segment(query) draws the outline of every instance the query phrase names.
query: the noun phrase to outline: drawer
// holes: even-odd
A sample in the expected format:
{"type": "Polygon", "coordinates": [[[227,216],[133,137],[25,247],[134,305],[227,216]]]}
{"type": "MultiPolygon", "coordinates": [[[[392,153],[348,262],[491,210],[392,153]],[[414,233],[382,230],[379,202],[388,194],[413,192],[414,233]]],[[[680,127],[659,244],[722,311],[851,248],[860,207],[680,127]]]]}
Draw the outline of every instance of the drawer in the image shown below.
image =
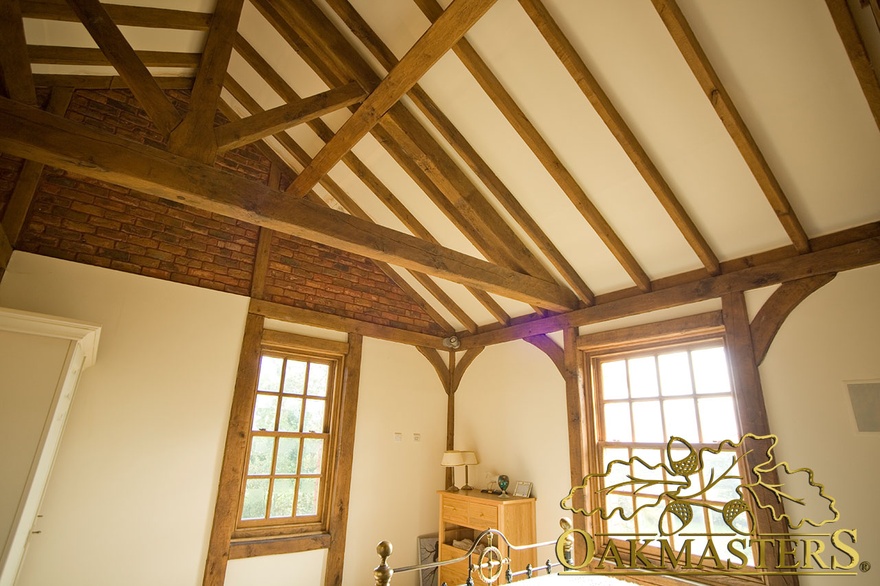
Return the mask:
{"type": "Polygon", "coordinates": [[[486,504],[471,502],[468,508],[468,522],[470,526],[483,530],[487,528],[498,529],[498,507],[486,504]]]}
{"type": "Polygon", "coordinates": [[[442,502],[442,517],[445,522],[466,525],[469,517],[468,510],[468,503],[465,499],[457,498],[453,496],[444,495],[442,502]]]}
{"type": "MultiPolygon", "coordinates": [[[[444,582],[449,586],[457,586],[465,584],[468,576],[468,568],[469,564],[467,559],[459,562],[438,567],[438,580],[437,584],[443,584],[444,582]]],[[[447,544],[440,544],[440,550],[439,561],[454,559],[462,556],[467,552],[447,544]]]]}

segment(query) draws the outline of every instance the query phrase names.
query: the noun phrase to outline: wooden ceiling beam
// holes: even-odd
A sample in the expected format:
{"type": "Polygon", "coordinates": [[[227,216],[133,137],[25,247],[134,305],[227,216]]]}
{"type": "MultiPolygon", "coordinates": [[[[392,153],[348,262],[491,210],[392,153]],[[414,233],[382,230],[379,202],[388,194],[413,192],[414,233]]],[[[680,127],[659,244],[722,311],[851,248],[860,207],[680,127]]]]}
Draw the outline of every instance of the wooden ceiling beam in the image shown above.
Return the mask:
{"type": "Polygon", "coordinates": [[[427,273],[437,277],[476,286],[503,296],[561,311],[577,307],[577,299],[568,289],[422,240],[303,200],[287,197],[267,187],[176,155],[95,130],[83,125],[0,97],[0,127],[5,129],[0,138],[0,152],[34,160],[73,172],[273,229],[347,251],[427,273]]]}
{"type": "Polygon", "coordinates": [[[288,191],[300,196],[307,192],[362,138],[377,124],[380,119],[421,77],[438,59],[444,55],[497,0],[455,0],[401,60],[397,67],[390,71],[365,101],[295,180],[288,191]]]}
{"type": "MultiPolygon", "coordinates": [[[[444,167],[446,176],[429,167],[423,170],[383,128],[384,121],[373,129],[373,134],[410,176],[460,230],[488,259],[518,271],[523,271],[545,280],[554,279],[540,263],[445,151],[410,112],[398,103],[388,111],[385,119],[394,121],[408,134],[418,134],[420,147],[426,158],[444,167]],[[485,229],[478,230],[465,218],[465,214],[475,217],[485,229]],[[448,191],[441,191],[438,185],[443,185],[448,191]]],[[[367,88],[375,87],[379,82],[379,78],[365,61],[353,48],[350,43],[312,2],[304,1],[269,2],[265,0],[254,0],[255,5],[283,37],[329,85],[340,84],[354,79],[367,88]]]]}
{"type": "Polygon", "coordinates": [[[198,67],[192,92],[189,110],[175,130],[171,133],[168,144],[171,152],[208,164],[212,163],[216,155],[217,146],[213,129],[224,80],[228,66],[244,0],[218,0],[198,67]]]}
{"type": "MultiPolygon", "coordinates": [[[[100,49],[76,47],[54,46],[28,45],[28,53],[31,64],[105,66],[111,65],[100,49]]],[[[139,59],[146,67],[169,67],[192,68],[198,66],[200,57],[198,53],[171,52],[157,51],[134,51],[139,59]]]]}
{"type": "MultiPolygon", "coordinates": [[[[420,306],[443,330],[450,334],[454,332],[454,327],[404,279],[389,264],[376,260],[371,261],[409,295],[413,302],[420,306]]],[[[475,332],[477,328],[476,323],[458,306],[447,296],[442,298],[445,293],[427,276],[416,271],[410,271],[414,278],[436,297],[445,308],[458,318],[467,331],[475,332]]],[[[326,176],[319,182],[339,204],[352,215],[368,221],[373,221],[330,177],[326,176]]],[[[227,76],[225,86],[232,96],[237,101],[252,115],[258,114],[264,110],[232,77],[227,76]]],[[[282,132],[275,136],[284,149],[303,166],[311,159],[308,155],[287,133],[282,132]]]]}
{"type": "MultiPolygon", "coordinates": [[[[208,30],[212,15],[208,13],[193,12],[177,10],[125,5],[107,4],[101,4],[114,22],[119,26],[129,26],[185,30],[208,30]]],[[[22,15],[27,18],[58,21],[79,22],[80,18],[64,0],[20,0],[22,15]]]]}
{"type": "Polygon", "coordinates": [[[260,300],[251,299],[248,313],[264,316],[266,318],[280,320],[338,331],[357,334],[369,337],[440,350],[447,350],[443,345],[443,338],[422,333],[373,323],[337,315],[324,313],[260,300]]]}
{"type": "MultiPolygon", "coordinates": [[[[880,72],[873,67],[861,35],[846,0],[826,0],[827,6],[851,64],[875,121],[876,125],[880,128],[880,80],[878,76],[880,72]]],[[[871,3],[872,10],[877,10],[877,1],[871,3]]]]}
{"type": "Polygon", "coordinates": [[[783,190],[741,116],[714,69],[682,12],[674,0],[652,0],[654,6],[677,46],[753,174],[782,225],[798,252],[803,253],[810,251],[809,240],[783,190]]]}
{"type": "Polygon", "coordinates": [[[521,5],[557,56],[616,139],[709,273],[714,275],[720,273],[720,262],[703,236],[663,176],[592,73],[542,2],[538,0],[520,0],[521,5]]]}
{"type": "Polygon", "coordinates": [[[137,99],[157,128],[167,136],[181,121],[182,116],[164,93],[102,5],[99,0],[68,0],[69,5],[77,15],[104,55],[126,82],[137,99]]]}
{"type": "Polygon", "coordinates": [[[324,92],[259,113],[246,118],[225,124],[214,129],[218,152],[224,152],[281,132],[296,125],[304,123],[326,114],[362,101],[366,95],[357,83],[352,83],[347,85],[324,92]]]}
{"type": "MultiPolygon", "coordinates": [[[[773,260],[752,267],[743,262],[744,268],[632,296],[614,300],[562,314],[474,334],[461,336],[461,348],[480,347],[552,332],[693,303],[781,283],[863,267],[880,263],[880,239],[875,230],[867,230],[868,237],[792,257],[773,260]]],[[[861,227],[847,232],[859,234],[861,227]]]]}
{"type": "MultiPolygon", "coordinates": [[[[114,89],[129,88],[128,84],[121,76],[46,74],[34,74],[34,82],[37,87],[61,87],[77,89],[114,89]]],[[[154,77],[155,82],[161,89],[191,89],[193,85],[193,77],[154,77]]]]}
{"type": "Polygon", "coordinates": [[[3,41],[0,51],[0,82],[3,92],[8,98],[31,105],[36,105],[36,92],[29,59],[22,18],[22,13],[19,0],[0,0],[0,37],[3,41]]]}
{"type": "MultiPolygon", "coordinates": [[[[13,246],[17,245],[21,234],[25,226],[27,215],[31,205],[44,169],[43,164],[30,160],[25,160],[11,195],[2,216],[2,226],[13,246]]],[[[45,111],[60,116],[64,116],[68,108],[73,92],[72,88],[52,88],[45,111]]]]}
{"type": "Polygon", "coordinates": [[[0,224],[0,278],[2,278],[3,271],[8,267],[8,264],[13,252],[13,247],[7,234],[4,228],[0,224]]]}
{"type": "MultiPolygon", "coordinates": [[[[506,186],[428,95],[419,85],[415,85],[408,94],[415,104],[484,184],[531,239],[584,303],[590,306],[594,301],[594,295],[581,277],[506,186]]],[[[329,5],[386,70],[392,69],[398,62],[396,57],[347,0],[328,0],[329,5]]]]}
{"type": "MultiPolygon", "coordinates": [[[[300,99],[299,95],[275,72],[246,40],[239,35],[235,43],[236,50],[282,99],[292,102],[300,99]]],[[[413,277],[445,308],[457,319],[467,331],[473,332],[477,330],[476,322],[438,285],[426,275],[417,271],[410,271],[413,277]]],[[[343,162],[376,194],[382,193],[399,204],[399,200],[366,167],[353,153],[349,152],[343,158],[343,162]]],[[[320,182],[334,198],[348,211],[365,219],[371,220],[360,208],[329,176],[325,176],[320,182]]],[[[390,274],[432,317],[444,329],[455,330],[448,322],[404,280],[392,269],[386,265],[390,274]]],[[[305,167],[310,158],[305,152],[290,136],[285,133],[277,137],[285,148],[305,167]]],[[[259,106],[239,87],[235,87],[231,84],[228,88],[236,99],[253,114],[259,106]],[[243,94],[240,100],[237,92],[243,94]]],[[[417,220],[406,210],[417,229],[413,230],[410,224],[403,220],[404,225],[416,236],[434,244],[439,244],[417,220]]],[[[314,119],[307,124],[325,141],[332,137],[332,131],[322,120],[314,119]]],[[[485,295],[491,302],[497,305],[487,294],[471,287],[467,287],[472,293],[485,295]]],[[[405,209],[401,203],[400,208],[405,209]]]]}
{"type": "MultiPolygon", "coordinates": [[[[650,279],[635,258],[589,198],[571,174],[505,88],[472,46],[463,38],[453,49],[461,61],[542,164],[615,257],[636,285],[643,291],[648,291],[651,287],[650,279]]],[[[434,22],[438,18],[441,7],[435,0],[415,0],[430,21],[434,22]]]]}

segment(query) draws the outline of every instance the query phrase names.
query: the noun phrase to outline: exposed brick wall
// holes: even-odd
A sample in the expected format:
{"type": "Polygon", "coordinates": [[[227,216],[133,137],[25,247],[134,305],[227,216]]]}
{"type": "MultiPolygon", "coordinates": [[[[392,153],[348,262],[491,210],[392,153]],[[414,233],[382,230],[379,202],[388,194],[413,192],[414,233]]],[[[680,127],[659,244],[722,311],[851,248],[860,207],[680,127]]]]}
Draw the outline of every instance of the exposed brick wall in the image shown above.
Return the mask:
{"type": "MultiPolygon", "coordinates": [[[[38,186],[25,230],[17,247],[23,251],[244,295],[250,294],[259,228],[253,225],[52,168],[46,168],[38,186]]],[[[266,285],[266,298],[276,302],[442,336],[442,331],[422,309],[368,259],[297,238],[280,235],[273,239],[266,285]]],[[[73,95],[66,117],[156,148],[165,148],[164,138],[155,130],[129,90],[77,90],[73,95]]],[[[255,146],[247,146],[219,156],[215,167],[266,184],[271,164],[255,146]]],[[[0,206],[5,205],[21,166],[21,160],[0,155],[0,206]]],[[[189,92],[174,90],[165,93],[185,112],[189,92]]],[[[226,121],[219,113],[215,122],[222,123],[226,121]]]]}
{"type": "Polygon", "coordinates": [[[392,281],[369,260],[359,255],[343,253],[335,249],[282,234],[273,234],[265,287],[265,296],[267,300],[317,311],[356,318],[384,325],[396,326],[443,335],[442,329],[392,281]]]}
{"type": "Polygon", "coordinates": [[[255,226],[94,180],[74,176],[52,168],[43,175],[32,207],[28,227],[18,247],[24,251],[244,295],[249,293],[258,232],[255,226]]]}

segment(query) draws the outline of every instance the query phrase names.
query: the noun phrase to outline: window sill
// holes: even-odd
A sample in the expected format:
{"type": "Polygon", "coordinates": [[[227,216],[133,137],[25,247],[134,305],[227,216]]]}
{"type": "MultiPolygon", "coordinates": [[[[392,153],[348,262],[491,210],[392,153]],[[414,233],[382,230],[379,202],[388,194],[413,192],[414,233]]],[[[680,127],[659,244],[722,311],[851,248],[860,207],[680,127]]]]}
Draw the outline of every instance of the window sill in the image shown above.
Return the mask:
{"type": "Polygon", "coordinates": [[[268,555],[308,551],[328,548],[332,539],[329,533],[312,534],[277,538],[251,539],[233,541],[230,545],[229,559],[238,559],[268,555]]]}

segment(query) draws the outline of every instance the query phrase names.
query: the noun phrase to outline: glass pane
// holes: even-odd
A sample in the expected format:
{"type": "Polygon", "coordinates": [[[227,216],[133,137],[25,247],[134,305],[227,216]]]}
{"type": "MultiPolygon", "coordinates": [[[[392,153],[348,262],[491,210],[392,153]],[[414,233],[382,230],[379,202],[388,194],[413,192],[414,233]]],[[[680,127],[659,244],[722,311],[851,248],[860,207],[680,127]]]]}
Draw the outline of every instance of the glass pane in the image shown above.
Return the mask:
{"type": "Polygon", "coordinates": [[[727,438],[735,441],[739,439],[733,401],[732,397],[715,397],[698,399],[698,409],[703,437],[703,441],[707,443],[717,443],[727,438]]]}
{"type": "Polygon", "coordinates": [[[641,459],[645,464],[643,464],[637,460],[633,460],[633,478],[651,482],[656,482],[656,484],[640,483],[633,488],[639,488],[645,485],[639,493],[658,495],[666,490],[664,479],[663,469],[657,465],[662,462],[661,451],[657,449],[633,449],[633,455],[641,459]],[[658,466],[652,470],[651,466],[658,466]]]}
{"type": "MultiPolygon", "coordinates": [[[[613,494],[606,497],[606,506],[605,515],[617,508],[621,508],[626,516],[631,516],[633,509],[632,498],[627,496],[613,494]]],[[[608,519],[608,529],[610,533],[622,534],[633,533],[635,530],[635,524],[633,520],[623,520],[619,511],[608,519]]]]}
{"type": "Polygon", "coordinates": [[[269,479],[249,479],[246,483],[244,501],[243,505],[242,520],[257,519],[261,519],[265,518],[268,495],[269,479]]]}
{"type": "Polygon", "coordinates": [[[646,402],[636,402],[632,403],[634,426],[634,434],[636,442],[654,442],[661,443],[666,441],[663,430],[659,401],[648,401],[646,402]]]}
{"type": "Polygon", "coordinates": [[[740,498],[735,489],[742,483],[741,475],[736,460],[736,454],[732,452],[723,452],[716,454],[706,451],[703,455],[704,466],[702,471],[703,483],[707,490],[705,498],[718,502],[724,503],[731,500],[736,500],[740,498]]]}
{"type": "Polygon", "coordinates": [[[727,393],[731,392],[728,366],[723,346],[692,351],[692,355],[694,378],[697,393],[701,394],[712,393],[727,393]]]}
{"type": "Polygon", "coordinates": [[[658,358],[660,378],[661,395],[666,396],[688,395],[692,393],[692,385],[689,361],[687,352],[683,351],[673,353],[660,355],[658,358]]]}
{"type": "Polygon", "coordinates": [[[279,392],[283,359],[266,356],[262,356],[261,361],[259,379],[257,389],[261,391],[275,392],[279,392]]]}
{"type": "Polygon", "coordinates": [[[626,363],[622,360],[617,361],[607,362],[601,363],[601,374],[603,398],[607,400],[620,399],[624,399],[628,398],[626,370],[626,363]]]}
{"type": "Polygon", "coordinates": [[[323,446],[324,439],[303,439],[303,454],[302,459],[301,474],[320,474],[321,470],[323,446]]]}
{"type": "MultiPolygon", "coordinates": [[[[629,450],[625,448],[605,448],[603,451],[603,473],[607,471],[609,466],[613,462],[617,462],[612,465],[608,474],[603,480],[605,488],[613,487],[630,481],[627,477],[630,473],[630,467],[628,463],[629,457],[629,450]]],[[[627,490],[627,486],[620,486],[622,487],[610,489],[613,490],[627,490]]]]}
{"type": "Polygon", "coordinates": [[[634,398],[651,397],[656,397],[658,394],[658,387],[657,374],[655,360],[653,356],[646,357],[628,360],[629,375],[631,396],[634,398]]]}
{"type": "Polygon", "coordinates": [[[324,418],[326,401],[322,399],[307,399],[306,402],[303,431],[307,433],[320,433],[324,431],[324,418]]]}
{"type": "Polygon", "coordinates": [[[279,424],[279,431],[294,432],[300,431],[302,403],[302,399],[298,397],[283,397],[281,401],[281,414],[279,424]]]}
{"type": "Polygon", "coordinates": [[[299,454],[300,438],[279,438],[279,444],[275,470],[275,474],[296,474],[299,454]]]}
{"type": "Polygon", "coordinates": [[[306,516],[317,515],[318,509],[318,496],[320,479],[313,478],[300,479],[296,510],[296,516],[306,516]]]}
{"type": "Polygon", "coordinates": [[[253,430],[274,431],[275,427],[275,418],[277,406],[277,396],[258,394],[256,398],[253,420],[253,430]]]}
{"type": "Polygon", "coordinates": [[[695,410],[695,405],[693,399],[689,398],[685,399],[677,399],[664,401],[663,406],[664,418],[666,429],[666,434],[670,436],[674,435],[685,439],[693,443],[699,442],[699,435],[695,410]]]}
{"type": "Polygon", "coordinates": [[[665,505],[662,499],[659,504],[655,505],[656,498],[642,498],[636,497],[636,506],[638,510],[636,514],[637,529],[640,534],[659,534],[659,527],[660,517],[665,505]]]}
{"type": "Polygon", "coordinates": [[[271,463],[274,447],[274,438],[270,437],[257,436],[252,438],[252,442],[247,475],[266,475],[270,473],[271,463]]]}
{"type": "Polygon", "coordinates": [[[288,359],[286,373],[285,371],[284,393],[293,394],[303,394],[305,379],[306,368],[308,363],[303,361],[288,359]]]}
{"type": "Polygon", "coordinates": [[[326,397],[327,391],[329,372],[329,364],[311,363],[309,370],[309,377],[307,395],[326,397]]]}
{"type": "Polygon", "coordinates": [[[293,501],[296,483],[296,479],[290,478],[288,479],[276,479],[273,485],[273,490],[272,501],[270,511],[270,517],[274,518],[283,517],[293,517],[293,501]]]}
{"type": "Polygon", "coordinates": [[[629,403],[606,403],[604,406],[604,415],[605,437],[606,441],[618,441],[627,442],[632,441],[632,432],[629,408],[629,403]]]}

